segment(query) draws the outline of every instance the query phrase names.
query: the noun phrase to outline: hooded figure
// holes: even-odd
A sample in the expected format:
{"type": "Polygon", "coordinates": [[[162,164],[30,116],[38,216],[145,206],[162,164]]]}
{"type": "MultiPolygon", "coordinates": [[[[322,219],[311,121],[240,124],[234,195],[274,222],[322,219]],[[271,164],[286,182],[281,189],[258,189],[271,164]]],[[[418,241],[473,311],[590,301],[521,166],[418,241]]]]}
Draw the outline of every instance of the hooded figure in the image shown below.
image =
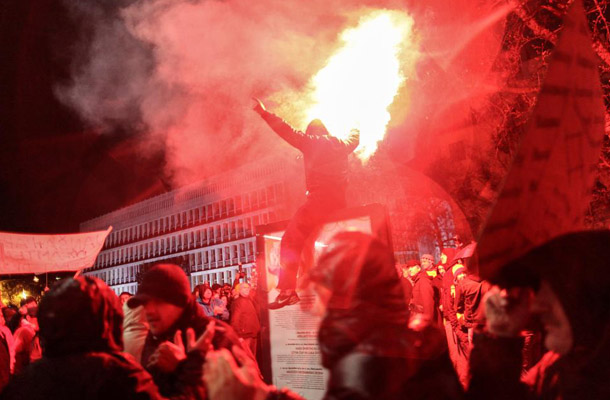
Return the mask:
{"type": "Polygon", "coordinates": [[[320,293],[330,291],[324,316],[318,334],[323,366],[331,372],[325,399],[388,399],[421,398],[432,399],[461,398],[461,389],[443,345],[444,337],[438,330],[427,326],[416,332],[407,328],[409,315],[401,284],[395,270],[393,256],[388,247],[380,241],[366,234],[357,232],[343,232],[335,236],[315,267],[310,271],[310,277],[320,293]]]}
{"type": "Polygon", "coordinates": [[[38,315],[40,340],[43,348],[43,358],[30,365],[20,374],[14,377],[0,397],[2,399],[114,399],[156,399],[161,398],[149,374],[128,355],[122,352],[121,326],[123,318],[119,299],[100,279],[84,276],[74,279],[66,279],[59,282],[44,296],[40,304],[38,315]]]}
{"type": "Polygon", "coordinates": [[[348,138],[343,140],[329,134],[323,123],[317,119],[311,121],[305,133],[295,130],[280,118],[265,110],[263,103],[259,101],[254,109],[265,121],[276,134],[303,153],[307,194],[307,200],[297,211],[289,223],[281,241],[280,258],[281,269],[278,285],[280,293],[275,301],[268,306],[271,310],[295,304],[300,300],[296,293],[297,277],[302,251],[306,240],[319,225],[334,212],[345,207],[348,169],[348,155],[354,151],[359,143],[359,131],[353,130],[348,138]]]}
{"type": "Polygon", "coordinates": [[[558,399],[610,399],[610,273],[610,260],[607,255],[610,238],[610,231],[590,231],[567,234],[554,239],[532,250],[503,268],[497,280],[503,287],[529,287],[535,289],[537,298],[542,294],[555,300],[545,304],[545,308],[540,308],[535,298],[533,311],[539,313],[546,333],[545,344],[551,351],[544,355],[538,364],[531,368],[519,384],[521,339],[509,337],[497,338],[481,335],[476,337],[471,361],[473,397],[499,398],[498,393],[494,393],[494,388],[500,387],[511,398],[558,399]]]}

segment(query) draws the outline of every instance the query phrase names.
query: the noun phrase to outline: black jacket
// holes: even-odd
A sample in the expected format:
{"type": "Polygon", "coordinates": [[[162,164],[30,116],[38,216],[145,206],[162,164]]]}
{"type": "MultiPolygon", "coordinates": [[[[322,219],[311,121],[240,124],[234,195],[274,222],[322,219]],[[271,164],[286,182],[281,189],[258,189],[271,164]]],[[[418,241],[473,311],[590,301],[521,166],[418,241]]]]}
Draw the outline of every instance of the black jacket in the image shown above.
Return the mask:
{"type": "Polygon", "coordinates": [[[306,185],[307,190],[311,193],[319,192],[344,194],[347,185],[348,163],[348,155],[355,150],[359,143],[359,131],[352,131],[348,139],[342,140],[330,135],[311,135],[296,130],[280,118],[269,112],[265,111],[260,115],[276,133],[287,142],[302,152],[304,156],[306,185]]]}
{"type": "MultiPolygon", "coordinates": [[[[163,396],[174,398],[181,397],[205,398],[205,391],[202,379],[202,371],[205,353],[197,351],[192,351],[187,354],[187,359],[182,361],[173,373],[165,373],[153,367],[147,368],[163,396]]],[[[173,341],[176,330],[181,330],[183,334],[183,342],[187,344],[186,335],[187,328],[192,328],[198,338],[204,331],[211,319],[205,316],[203,309],[192,299],[185,308],[181,317],[163,336],[155,337],[150,331],[146,338],[142,353],[142,365],[146,367],[150,358],[160,344],[166,341],[173,341]]],[[[216,320],[216,331],[212,344],[215,349],[224,348],[231,349],[234,344],[240,346],[239,339],[231,327],[222,321],[216,320]]]]}
{"type": "Polygon", "coordinates": [[[230,323],[233,328],[239,337],[246,338],[253,338],[257,336],[260,330],[259,312],[258,308],[252,299],[240,296],[233,300],[231,307],[231,319],[230,323]]]}
{"type": "Polygon", "coordinates": [[[481,280],[477,275],[468,275],[456,284],[456,295],[457,313],[464,313],[465,327],[472,328],[481,327],[485,325],[485,315],[483,302],[483,298],[490,286],[488,282],[481,280]]]}
{"type": "Polygon", "coordinates": [[[409,316],[404,297],[404,292],[396,272],[392,255],[388,248],[364,234],[355,232],[343,232],[334,237],[333,242],[312,269],[310,275],[313,281],[332,290],[325,315],[319,329],[318,336],[323,366],[331,372],[325,399],[460,399],[463,393],[446,351],[445,334],[427,325],[417,332],[408,328],[409,316]]]}
{"type": "Polygon", "coordinates": [[[0,396],[1,400],[79,400],[83,399],[100,400],[135,400],[162,399],[150,375],[128,355],[122,353],[92,352],[87,353],[68,354],[62,357],[44,358],[26,367],[22,374],[15,376],[0,396]]]}

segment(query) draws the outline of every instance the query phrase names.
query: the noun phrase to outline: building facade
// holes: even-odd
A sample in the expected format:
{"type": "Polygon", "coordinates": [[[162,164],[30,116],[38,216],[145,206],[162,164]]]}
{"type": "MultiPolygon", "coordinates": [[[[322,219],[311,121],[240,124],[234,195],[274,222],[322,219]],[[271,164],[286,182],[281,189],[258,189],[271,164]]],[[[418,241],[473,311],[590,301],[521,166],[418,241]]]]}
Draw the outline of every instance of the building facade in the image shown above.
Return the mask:
{"type": "Polygon", "coordinates": [[[180,265],[189,276],[192,287],[202,283],[232,283],[239,268],[250,278],[256,255],[254,227],[289,218],[304,195],[304,183],[301,163],[294,159],[286,158],[258,161],[194,184],[143,201],[82,223],[80,227],[81,231],[101,230],[113,227],[93,267],[83,273],[101,278],[118,294],[125,292],[136,293],[138,275],[151,265],[162,262],[170,262],[180,265]]]}

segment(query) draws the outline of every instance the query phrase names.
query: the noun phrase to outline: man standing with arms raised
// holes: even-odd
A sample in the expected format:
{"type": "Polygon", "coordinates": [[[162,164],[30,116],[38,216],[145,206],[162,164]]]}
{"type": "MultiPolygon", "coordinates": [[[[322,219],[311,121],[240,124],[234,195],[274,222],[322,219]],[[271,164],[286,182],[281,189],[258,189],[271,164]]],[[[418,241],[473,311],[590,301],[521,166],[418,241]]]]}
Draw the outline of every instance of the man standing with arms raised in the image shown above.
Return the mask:
{"type": "Polygon", "coordinates": [[[331,136],[321,120],[315,119],[310,122],[305,132],[297,131],[280,118],[266,110],[264,104],[257,98],[254,109],[277,134],[288,143],[302,152],[304,156],[307,200],[297,211],[290,221],[281,241],[280,258],[281,268],[278,286],[280,292],[275,301],[268,306],[271,310],[298,303],[299,298],[296,292],[297,276],[302,251],[306,240],[316,227],[334,212],[346,206],[345,196],[347,185],[348,155],[354,151],[359,143],[359,131],[353,129],[348,138],[344,140],[331,136]]]}

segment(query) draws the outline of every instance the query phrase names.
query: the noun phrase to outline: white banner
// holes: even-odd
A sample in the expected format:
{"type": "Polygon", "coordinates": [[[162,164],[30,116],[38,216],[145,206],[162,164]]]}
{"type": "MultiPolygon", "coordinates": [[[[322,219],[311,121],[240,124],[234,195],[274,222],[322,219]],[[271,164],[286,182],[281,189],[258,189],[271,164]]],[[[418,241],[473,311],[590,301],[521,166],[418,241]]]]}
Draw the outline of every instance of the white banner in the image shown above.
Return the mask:
{"type": "Polygon", "coordinates": [[[24,234],[0,232],[0,274],[23,274],[65,271],[76,271],[91,267],[94,263],[104,243],[107,236],[113,228],[109,227],[106,231],[101,231],[73,234],[57,234],[53,235],[35,234],[24,234]]]}

